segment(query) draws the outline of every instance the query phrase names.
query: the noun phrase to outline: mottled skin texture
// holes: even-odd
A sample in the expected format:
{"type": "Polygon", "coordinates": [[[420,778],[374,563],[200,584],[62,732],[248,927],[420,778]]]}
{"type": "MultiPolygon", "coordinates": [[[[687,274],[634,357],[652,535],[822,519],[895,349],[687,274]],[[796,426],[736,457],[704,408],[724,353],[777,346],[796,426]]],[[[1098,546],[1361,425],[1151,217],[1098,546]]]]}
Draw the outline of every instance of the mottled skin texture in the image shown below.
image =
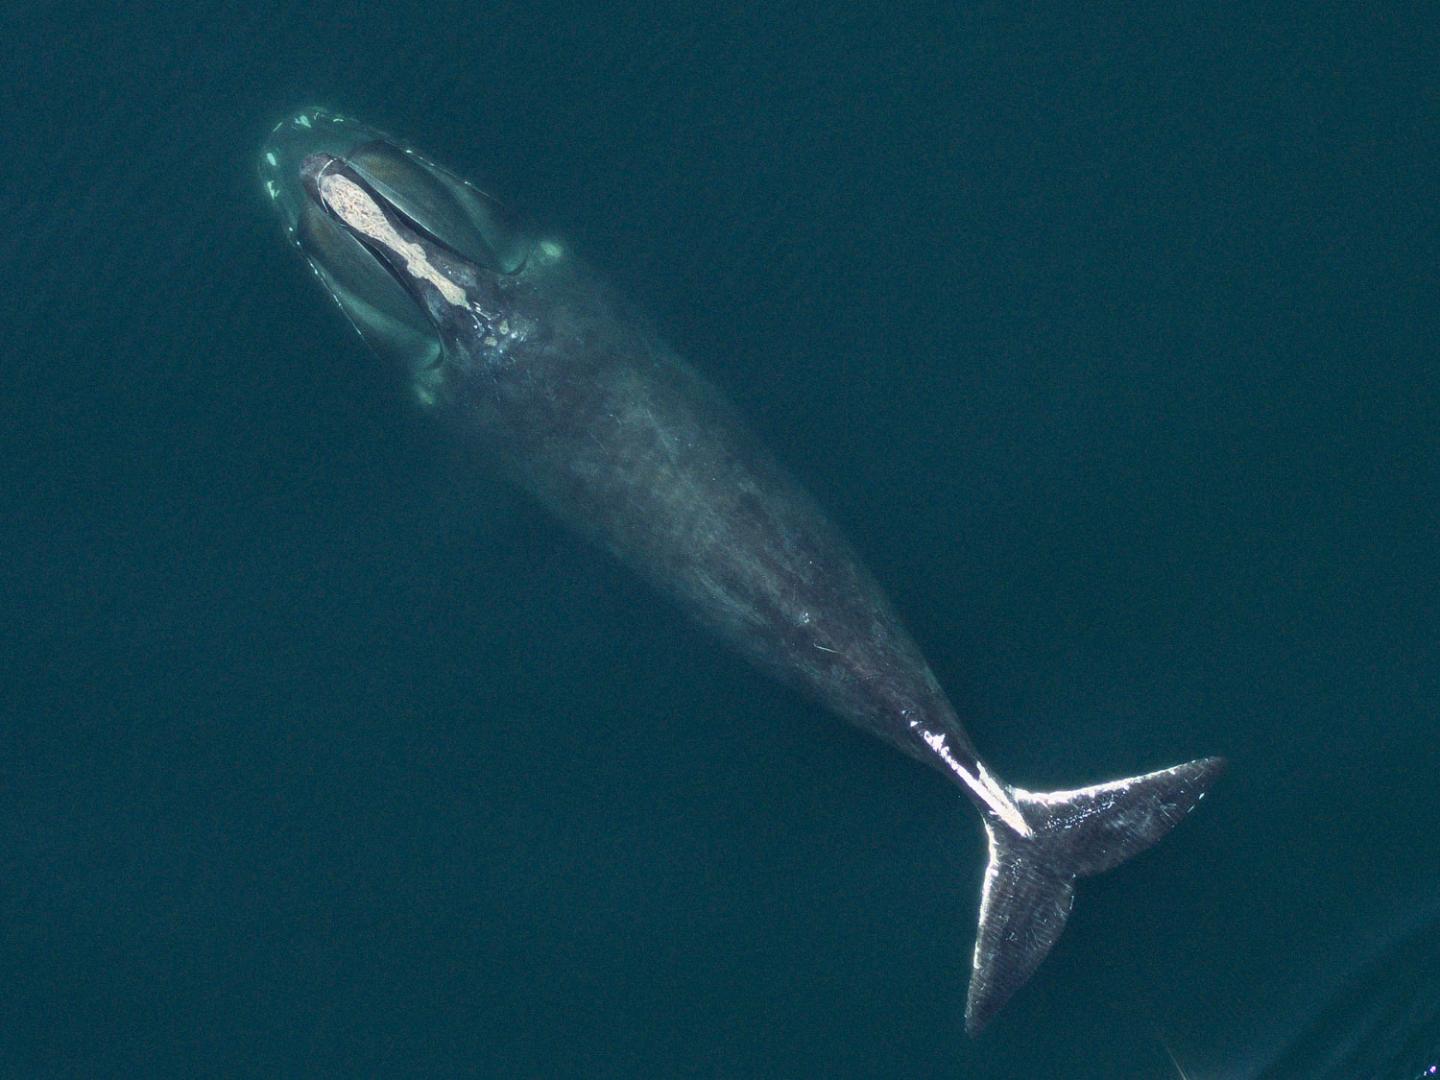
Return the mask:
{"type": "Polygon", "coordinates": [[[488,288],[478,302],[490,313],[491,347],[475,329],[456,325],[445,337],[447,358],[440,407],[557,516],[608,548],[764,669],[808,692],[853,723],[955,778],[923,736],[944,733],[953,758],[974,768],[972,745],[919,651],[873,580],[818,507],[745,430],[719,394],[666,346],[647,325],[577,260],[537,255],[523,271],[488,288]],[[508,337],[494,329],[503,321],[513,333],[508,337]]]}

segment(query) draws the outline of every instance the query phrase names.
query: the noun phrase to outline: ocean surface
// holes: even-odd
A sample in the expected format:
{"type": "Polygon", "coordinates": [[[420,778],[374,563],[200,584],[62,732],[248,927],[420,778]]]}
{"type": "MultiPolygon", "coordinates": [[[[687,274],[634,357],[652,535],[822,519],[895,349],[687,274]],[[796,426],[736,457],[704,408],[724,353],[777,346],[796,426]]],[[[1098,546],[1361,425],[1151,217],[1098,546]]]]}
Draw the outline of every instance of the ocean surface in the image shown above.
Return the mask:
{"type": "Polygon", "coordinates": [[[974,3],[627,7],[581,3],[9,4],[0,36],[0,329],[0,1077],[594,1077],[1321,1078],[1415,1080],[1440,1061],[1440,406],[1436,5],[974,3]],[[256,173],[272,125],[317,104],[396,134],[550,226],[641,304],[833,514],[892,597],[994,770],[1028,789],[1064,788],[1221,753],[1232,770],[1189,820],[1151,854],[1082,886],[1056,951],[980,1040],[964,1036],[963,1011],[985,845],[975,812],[939,778],[746,667],[628,574],[487,476],[409,403],[286,242],[256,173]]]}

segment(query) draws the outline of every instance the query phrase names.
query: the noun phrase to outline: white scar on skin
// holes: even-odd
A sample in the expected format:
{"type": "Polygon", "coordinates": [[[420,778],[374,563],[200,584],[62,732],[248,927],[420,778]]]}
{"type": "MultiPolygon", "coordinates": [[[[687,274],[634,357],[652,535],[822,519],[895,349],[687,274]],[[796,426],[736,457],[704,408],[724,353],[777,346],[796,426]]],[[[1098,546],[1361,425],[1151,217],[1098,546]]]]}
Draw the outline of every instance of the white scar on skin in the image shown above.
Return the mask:
{"type": "Polygon", "coordinates": [[[982,766],[978,767],[978,775],[972,775],[953,755],[948,746],[946,734],[922,730],[922,737],[927,744],[941,759],[997,816],[1022,837],[1033,836],[1033,831],[1014,804],[995,780],[982,766]]]}
{"type": "Polygon", "coordinates": [[[464,290],[431,265],[423,248],[418,244],[407,240],[396,231],[374,200],[359,186],[344,176],[326,173],[317,178],[321,199],[347,225],[402,258],[407,273],[432,285],[449,304],[456,307],[469,307],[464,290]]]}

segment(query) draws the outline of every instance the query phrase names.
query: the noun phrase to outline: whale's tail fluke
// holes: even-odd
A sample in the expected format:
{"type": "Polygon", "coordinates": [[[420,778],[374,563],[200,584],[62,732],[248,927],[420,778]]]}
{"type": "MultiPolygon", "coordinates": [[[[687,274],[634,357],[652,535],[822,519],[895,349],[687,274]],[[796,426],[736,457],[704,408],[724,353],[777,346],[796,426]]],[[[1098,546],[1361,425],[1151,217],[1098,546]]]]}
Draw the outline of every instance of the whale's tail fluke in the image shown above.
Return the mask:
{"type": "Polygon", "coordinates": [[[1059,937],[1071,909],[1075,878],[1102,873],[1155,844],[1186,816],[1224,769],[1223,758],[1202,758],[1168,769],[1082,789],[1044,793],[1012,788],[1008,791],[1032,831],[1024,837],[997,816],[985,815],[990,858],[985,875],[966,1014],[966,1029],[972,1036],[982,1030],[1016,990],[1026,982],[1059,937]]]}

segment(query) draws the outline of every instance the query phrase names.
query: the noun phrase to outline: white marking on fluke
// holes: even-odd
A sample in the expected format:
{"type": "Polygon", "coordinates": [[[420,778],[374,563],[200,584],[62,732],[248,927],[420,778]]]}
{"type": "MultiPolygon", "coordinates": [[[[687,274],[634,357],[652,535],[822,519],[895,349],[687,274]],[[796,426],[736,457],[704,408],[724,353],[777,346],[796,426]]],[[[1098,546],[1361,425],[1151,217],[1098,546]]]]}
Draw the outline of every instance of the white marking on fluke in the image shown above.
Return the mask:
{"type": "Polygon", "coordinates": [[[954,757],[949,748],[946,734],[929,731],[925,731],[922,738],[950,769],[1003,821],[1020,836],[1032,836],[1032,829],[996,781],[980,766],[978,775],[973,775],[954,757]]]}

